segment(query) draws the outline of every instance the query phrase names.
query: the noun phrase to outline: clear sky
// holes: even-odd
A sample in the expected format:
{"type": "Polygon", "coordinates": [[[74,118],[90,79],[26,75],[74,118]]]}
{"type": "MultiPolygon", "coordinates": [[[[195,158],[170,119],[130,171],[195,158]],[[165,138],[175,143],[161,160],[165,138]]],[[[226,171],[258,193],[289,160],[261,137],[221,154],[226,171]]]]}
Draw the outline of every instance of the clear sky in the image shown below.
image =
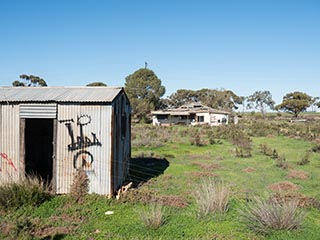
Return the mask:
{"type": "Polygon", "coordinates": [[[50,86],[84,86],[88,83],[101,80],[111,86],[124,86],[126,76],[143,67],[146,60],[149,68],[153,70],[162,81],[167,90],[165,96],[169,95],[179,89],[229,89],[242,96],[247,96],[258,90],[270,90],[276,103],[280,103],[286,93],[294,91],[303,91],[312,96],[320,96],[320,0],[120,0],[53,0],[0,0],[0,86],[8,86],[22,74],[32,74],[44,78],[50,86]]]}

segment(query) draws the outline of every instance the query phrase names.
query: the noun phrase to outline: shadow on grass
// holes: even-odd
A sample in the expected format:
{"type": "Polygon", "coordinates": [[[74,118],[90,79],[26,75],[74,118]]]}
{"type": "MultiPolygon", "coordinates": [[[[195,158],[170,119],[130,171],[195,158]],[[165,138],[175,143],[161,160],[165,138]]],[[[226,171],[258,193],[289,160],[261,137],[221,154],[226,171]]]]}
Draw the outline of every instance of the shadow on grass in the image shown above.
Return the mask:
{"type": "Polygon", "coordinates": [[[164,172],[169,165],[169,162],[164,158],[142,157],[138,157],[136,158],[132,158],[130,161],[129,180],[133,183],[133,187],[135,187],[142,183],[146,182],[150,179],[158,176],[164,173],[164,172]]]}
{"type": "Polygon", "coordinates": [[[56,234],[53,236],[47,236],[40,239],[42,240],[61,240],[63,239],[68,235],[64,234],[56,234]]]}

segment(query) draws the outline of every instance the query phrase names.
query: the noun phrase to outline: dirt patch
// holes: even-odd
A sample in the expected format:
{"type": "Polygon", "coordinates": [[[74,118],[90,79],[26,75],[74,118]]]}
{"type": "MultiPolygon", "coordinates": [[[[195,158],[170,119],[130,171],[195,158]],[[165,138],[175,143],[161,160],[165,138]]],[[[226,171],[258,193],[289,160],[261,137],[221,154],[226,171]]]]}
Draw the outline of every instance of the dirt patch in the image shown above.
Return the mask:
{"type": "Polygon", "coordinates": [[[15,226],[11,223],[1,223],[0,226],[0,232],[1,232],[5,235],[9,235],[9,233],[13,231],[14,227],[15,226]]]}
{"type": "Polygon", "coordinates": [[[253,172],[256,170],[253,168],[249,167],[241,170],[245,172],[248,173],[253,172]]]}
{"type": "Polygon", "coordinates": [[[309,178],[309,174],[306,172],[302,170],[290,170],[288,173],[288,178],[297,179],[303,180],[307,180],[309,178]]]}
{"type": "Polygon", "coordinates": [[[288,193],[284,194],[280,193],[275,193],[270,197],[270,201],[279,203],[283,202],[296,201],[299,207],[313,207],[318,208],[320,205],[319,206],[319,201],[312,197],[309,197],[299,193],[288,193]]]}
{"type": "Polygon", "coordinates": [[[214,173],[209,172],[203,171],[205,172],[196,171],[191,172],[189,173],[193,179],[196,178],[211,177],[213,177],[218,176],[214,173]]]}
{"type": "Polygon", "coordinates": [[[211,171],[220,167],[219,164],[212,163],[212,164],[205,163],[193,162],[192,165],[200,167],[201,169],[207,171],[211,171]]]}
{"type": "Polygon", "coordinates": [[[67,234],[71,234],[73,230],[71,227],[59,226],[55,227],[51,226],[47,226],[36,230],[32,235],[42,239],[51,239],[51,237],[69,235],[67,234]]]}
{"type": "Polygon", "coordinates": [[[172,195],[163,195],[155,198],[155,202],[168,206],[180,208],[184,208],[188,206],[189,204],[182,196],[172,195]]]}
{"type": "Polygon", "coordinates": [[[189,154],[187,157],[188,159],[193,160],[198,160],[196,159],[203,160],[211,160],[212,158],[212,157],[210,154],[206,155],[197,155],[189,154]]]}
{"type": "Polygon", "coordinates": [[[288,181],[283,181],[281,182],[275,183],[268,186],[268,190],[269,189],[273,191],[280,192],[286,191],[287,192],[293,191],[297,191],[299,188],[299,186],[295,184],[288,181]]]}

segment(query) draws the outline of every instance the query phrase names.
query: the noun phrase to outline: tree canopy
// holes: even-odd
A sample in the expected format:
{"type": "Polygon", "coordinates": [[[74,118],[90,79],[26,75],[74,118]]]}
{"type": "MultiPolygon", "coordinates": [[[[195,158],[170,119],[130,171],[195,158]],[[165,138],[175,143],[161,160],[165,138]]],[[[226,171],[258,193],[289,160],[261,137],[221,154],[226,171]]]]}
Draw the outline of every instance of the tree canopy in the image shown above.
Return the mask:
{"type": "Polygon", "coordinates": [[[296,92],[289,93],[284,96],[283,99],[282,103],[276,106],[276,110],[283,110],[290,113],[294,115],[294,117],[298,117],[298,116],[301,112],[306,111],[307,108],[310,107],[313,102],[313,98],[307,94],[302,92],[296,92]]]}
{"type": "Polygon", "coordinates": [[[176,92],[172,94],[165,100],[162,102],[168,107],[179,107],[187,103],[194,102],[199,102],[210,107],[218,109],[231,110],[238,108],[237,104],[242,104],[244,98],[235,94],[232,90],[220,90],[203,88],[205,89],[193,90],[180,89],[176,91],[176,92]]]}
{"type": "Polygon", "coordinates": [[[85,86],[106,86],[108,85],[102,82],[92,82],[90,83],[89,83],[85,86]]]}
{"type": "Polygon", "coordinates": [[[275,102],[272,98],[270,91],[257,91],[252,94],[253,95],[248,96],[247,100],[249,109],[250,108],[255,107],[257,110],[258,108],[264,117],[265,113],[265,112],[268,107],[273,110],[275,102]]]}
{"type": "Polygon", "coordinates": [[[25,80],[23,81],[16,80],[12,82],[12,86],[16,86],[14,87],[21,86],[35,87],[39,86],[43,87],[47,86],[47,85],[46,81],[38,76],[22,74],[22,75],[19,76],[20,79],[25,80]]]}
{"type": "Polygon", "coordinates": [[[150,112],[151,111],[159,108],[160,104],[160,98],[164,95],[165,91],[165,87],[161,85],[161,81],[153,71],[147,68],[141,68],[125,78],[126,82],[125,83],[125,90],[129,99],[131,103],[133,116],[139,120],[147,120],[147,117],[150,112]]]}

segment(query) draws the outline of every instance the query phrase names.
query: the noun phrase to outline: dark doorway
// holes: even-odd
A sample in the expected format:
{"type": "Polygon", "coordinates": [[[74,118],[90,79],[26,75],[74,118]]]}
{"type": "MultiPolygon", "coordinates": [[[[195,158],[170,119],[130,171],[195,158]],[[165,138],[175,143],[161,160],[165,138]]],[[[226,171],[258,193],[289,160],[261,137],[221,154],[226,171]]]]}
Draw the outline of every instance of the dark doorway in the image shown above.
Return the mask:
{"type": "Polygon", "coordinates": [[[25,119],[25,171],[26,175],[35,175],[39,176],[44,179],[47,183],[51,183],[53,172],[53,123],[54,119],[25,119]]]}

